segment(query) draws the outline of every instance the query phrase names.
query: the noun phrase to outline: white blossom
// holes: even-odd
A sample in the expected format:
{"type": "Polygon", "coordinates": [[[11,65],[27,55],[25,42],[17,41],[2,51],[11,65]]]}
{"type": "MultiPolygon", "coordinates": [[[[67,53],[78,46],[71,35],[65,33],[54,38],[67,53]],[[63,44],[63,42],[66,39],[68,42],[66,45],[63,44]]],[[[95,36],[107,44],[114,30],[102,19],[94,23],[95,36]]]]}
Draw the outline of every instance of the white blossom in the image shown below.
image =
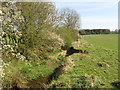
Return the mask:
{"type": "Polygon", "coordinates": [[[1,16],[3,14],[1,9],[0,12],[1,16]]]}

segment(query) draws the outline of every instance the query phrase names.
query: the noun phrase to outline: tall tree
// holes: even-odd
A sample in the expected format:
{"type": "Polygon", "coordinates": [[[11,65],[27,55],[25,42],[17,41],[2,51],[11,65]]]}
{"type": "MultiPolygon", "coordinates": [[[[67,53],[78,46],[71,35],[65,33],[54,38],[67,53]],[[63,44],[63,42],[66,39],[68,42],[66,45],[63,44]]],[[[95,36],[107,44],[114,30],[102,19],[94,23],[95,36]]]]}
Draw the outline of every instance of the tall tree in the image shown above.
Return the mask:
{"type": "MultiPolygon", "coordinates": [[[[49,39],[54,36],[49,35],[52,33],[48,33],[48,31],[52,31],[54,29],[55,23],[55,16],[54,18],[56,11],[54,4],[50,2],[24,2],[22,3],[18,3],[17,5],[21,11],[23,18],[23,22],[20,23],[20,27],[19,28],[21,32],[22,30],[22,42],[20,46],[19,47],[19,51],[26,56],[30,56],[30,54],[35,55],[41,57],[39,58],[43,58],[40,56],[45,55],[44,53],[50,49],[56,46],[55,43],[58,40],[49,39]],[[32,54],[31,51],[35,52],[32,54]]],[[[57,42],[56,44],[58,44],[57,42]]],[[[32,56],[34,57],[36,56],[32,56]]]]}
{"type": "Polygon", "coordinates": [[[67,8],[65,8],[60,11],[60,16],[61,26],[64,26],[71,29],[78,29],[80,26],[80,18],[78,13],[74,10],[67,8]]]}
{"type": "Polygon", "coordinates": [[[45,31],[52,29],[53,24],[54,22],[53,23],[53,18],[52,18],[54,14],[55,10],[54,5],[52,3],[40,2],[39,3],[35,2],[34,3],[32,2],[23,2],[25,3],[20,3],[20,6],[19,4],[24,20],[25,21],[20,24],[23,25],[19,27],[21,27],[21,31],[23,32],[23,36],[24,42],[22,43],[30,44],[31,46],[39,44],[41,40],[39,39],[45,36],[41,33],[47,32],[45,31]]]}
{"type": "Polygon", "coordinates": [[[80,27],[80,18],[78,13],[74,10],[67,8],[65,8],[60,11],[59,12],[59,16],[58,14],[59,20],[59,32],[64,41],[65,45],[66,50],[67,49],[71,47],[73,42],[77,40],[78,40],[79,36],[78,35],[78,30],[80,27]]]}

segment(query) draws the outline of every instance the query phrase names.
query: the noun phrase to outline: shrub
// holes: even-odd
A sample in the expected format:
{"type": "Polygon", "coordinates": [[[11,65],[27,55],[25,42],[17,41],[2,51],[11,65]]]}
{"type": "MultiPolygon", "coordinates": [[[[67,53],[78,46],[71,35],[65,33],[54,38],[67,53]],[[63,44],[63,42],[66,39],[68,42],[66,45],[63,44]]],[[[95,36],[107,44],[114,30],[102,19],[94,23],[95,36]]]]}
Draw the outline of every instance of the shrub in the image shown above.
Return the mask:
{"type": "Polygon", "coordinates": [[[77,30],[69,29],[64,27],[60,27],[62,28],[59,28],[58,33],[59,33],[61,37],[64,41],[65,45],[64,43],[64,48],[68,49],[68,48],[72,46],[72,42],[78,40],[78,35],[77,30]]]}

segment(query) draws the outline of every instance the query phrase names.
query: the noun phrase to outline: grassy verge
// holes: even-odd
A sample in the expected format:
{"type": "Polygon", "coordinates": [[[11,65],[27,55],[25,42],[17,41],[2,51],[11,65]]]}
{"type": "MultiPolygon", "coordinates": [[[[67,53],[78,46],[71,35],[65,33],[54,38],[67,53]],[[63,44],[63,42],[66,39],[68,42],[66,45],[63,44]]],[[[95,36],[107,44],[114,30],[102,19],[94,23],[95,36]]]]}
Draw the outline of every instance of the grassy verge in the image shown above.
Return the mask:
{"type": "Polygon", "coordinates": [[[12,60],[9,65],[4,68],[4,71],[5,75],[3,79],[3,86],[8,87],[13,87],[15,84],[16,82],[18,86],[21,87],[23,87],[19,84],[24,84],[24,82],[26,83],[30,80],[34,80],[38,78],[39,77],[44,77],[50,75],[57,66],[58,65],[54,65],[54,66],[50,63],[47,62],[50,60],[37,62],[35,64],[34,60],[32,63],[30,59],[30,61],[22,61],[12,60]]]}
{"type": "MultiPolygon", "coordinates": [[[[85,42],[86,36],[84,40],[84,37],[81,41],[80,49],[84,49],[88,51],[90,53],[86,55],[82,54],[74,54],[70,56],[74,61],[75,66],[70,70],[66,73],[62,75],[56,80],[53,81],[50,86],[52,87],[61,88],[92,88],[90,87],[97,88],[113,88],[115,87],[111,84],[113,83],[117,81],[118,81],[118,51],[116,49],[112,49],[114,48],[114,46],[110,49],[105,47],[110,45],[109,44],[104,47],[103,45],[102,47],[90,44],[86,41],[85,42]]],[[[102,40],[101,41],[102,43],[102,40]]]]}
{"type": "Polygon", "coordinates": [[[45,60],[37,60],[33,59],[29,60],[24,60],[24,61],[13,58],[14,59],[10,61],[8,65],[7,63],[4,67],[4,74],[5,74],[3,79],[3,83],[2,83],[4,88],[11,88],[15,86],[22,88],[34,87],[34,86],[38,88],[38,87],[43,86],[44,80],[46,80],[48,76],[52,74],[55,69],[56,68],[63,63],[64,63],[64,61],[60,59],[62,59],[65,57],[61,55],[57,55],[61,52],[60,51],[56,51],[56,52],[51,53],[47,53],[45,54],[49,57],[45,60]],[[37,85],[35,84],[38,83],[37,85]]]}

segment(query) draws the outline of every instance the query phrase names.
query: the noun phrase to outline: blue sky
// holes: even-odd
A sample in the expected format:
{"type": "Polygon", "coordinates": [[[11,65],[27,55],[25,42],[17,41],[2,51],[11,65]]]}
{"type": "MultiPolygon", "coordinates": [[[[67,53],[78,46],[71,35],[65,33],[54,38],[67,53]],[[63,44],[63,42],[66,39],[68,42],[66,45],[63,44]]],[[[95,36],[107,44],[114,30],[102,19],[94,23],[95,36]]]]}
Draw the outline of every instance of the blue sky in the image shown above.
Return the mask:
{"type": "Polygon", "coordinates": [[[65,0],[67,1],[63,0],[52,0],[55,2],[56,6],[58,9],[67,8],[73,9],[77,11],[80,16],[80,18],[81,28],[86,29],[94,29],[92,28],[100,29],[102,28],[107,29],[114,30],[118,28],[118,1],[120,0],[65,0]]]}

